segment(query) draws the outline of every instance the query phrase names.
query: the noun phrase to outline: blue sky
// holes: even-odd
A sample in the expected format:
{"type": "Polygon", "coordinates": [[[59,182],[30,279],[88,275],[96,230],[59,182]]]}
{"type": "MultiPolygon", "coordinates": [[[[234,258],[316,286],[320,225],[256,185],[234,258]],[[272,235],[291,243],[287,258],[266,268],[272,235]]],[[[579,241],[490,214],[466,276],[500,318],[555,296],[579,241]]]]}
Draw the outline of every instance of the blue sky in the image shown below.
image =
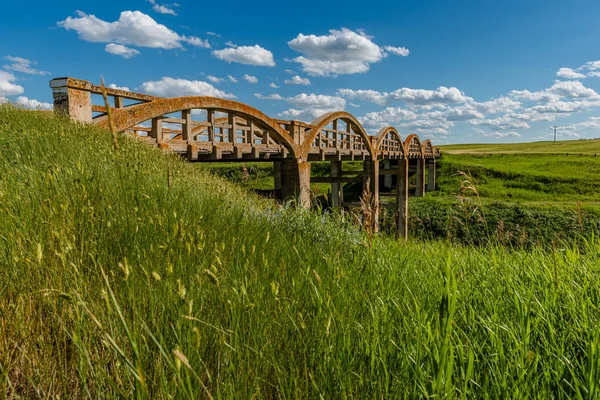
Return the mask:
{"type": "Polygon", "coordinates": [[[321,113],[342,108],[357,116],[367,130],[373,133],[386,124],[396,126],[402,134],[417,133],[438,143],[487,142],[517,142],[550,139],[552,125],[560,125],[559,135],[564,139],[600,137],[600,40],[600,1],[411,1],[399,2],[305,1],[298,3],[276,1],[211,3],[180,0],[176,3],[154,0],[83,2],[78,1],[42,2],[11,2],[4,5],[0,20],[0,100],[7,99],[29,107],[48,107],[53,100],[47,82],[54,77],[71,76],[98,83],[102,75],[107,83],[161,96],[204,95],[228,97],[250,104],[273,117],[311,121],[321,113]]]}

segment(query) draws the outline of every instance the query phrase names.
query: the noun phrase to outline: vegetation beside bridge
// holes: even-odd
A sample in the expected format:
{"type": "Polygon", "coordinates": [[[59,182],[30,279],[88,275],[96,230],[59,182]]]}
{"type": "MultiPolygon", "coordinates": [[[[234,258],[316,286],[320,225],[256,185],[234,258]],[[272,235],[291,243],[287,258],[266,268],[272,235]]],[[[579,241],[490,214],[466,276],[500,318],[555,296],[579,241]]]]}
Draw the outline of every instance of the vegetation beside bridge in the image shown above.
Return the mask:
{"type": "Polygon", "coordinates": [[[524,396],[593,398],[598,396],[600,327],[600,242],[595,237],[582,237],[578,247],[559,243],[552,249],[536,248],[513,250],[499,243],[468,247],[438,240],[400,242],[384,235],[370,238],[344,214],[320,214],[281,208],[232,183],[126,137],[119,137],[117,151],[108,132],[0,105],[0,354],[0,391],[10,397],[262,398],[417,397],[421,396],[514,398],[524,396]]]}

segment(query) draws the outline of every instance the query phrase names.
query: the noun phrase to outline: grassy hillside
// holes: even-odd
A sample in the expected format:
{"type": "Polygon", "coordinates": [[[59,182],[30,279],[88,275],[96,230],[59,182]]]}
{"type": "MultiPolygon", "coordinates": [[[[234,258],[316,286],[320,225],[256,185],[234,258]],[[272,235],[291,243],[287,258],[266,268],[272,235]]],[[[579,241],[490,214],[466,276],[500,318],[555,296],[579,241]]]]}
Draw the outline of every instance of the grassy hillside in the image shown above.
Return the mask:
{"type": "Polygon", "coordinates": [[[592,140],[574,140],[551,142],[553,141],[547,141],[523,143],[489,144],[460,144],[440,146],[441,152],[452,154],[477,153],[490,153],[494,154],[501,153],[507,154],[522,153],[557,153],[564,154],[569,153],[576,154],[583,153],[600,155],[600,139],[592,140]]]}
{"type": "Polygon", "coordinates": [[[6,397],[203,398],[409,398],[433,396],[447,398],[515,398],[523,396],[597,398],[600,375],[600,242],[592,237],[577,248],[557,245],[554,251],[514,251],[502,246],[464,247],[433,241],[401,243],[382,236],[370,240],[341,215],[324,216],[278,208],[227,182],[127,138],[120,138],[116,153],[109,133],[0,105],[0,378],[0,390],[6,397]]]}

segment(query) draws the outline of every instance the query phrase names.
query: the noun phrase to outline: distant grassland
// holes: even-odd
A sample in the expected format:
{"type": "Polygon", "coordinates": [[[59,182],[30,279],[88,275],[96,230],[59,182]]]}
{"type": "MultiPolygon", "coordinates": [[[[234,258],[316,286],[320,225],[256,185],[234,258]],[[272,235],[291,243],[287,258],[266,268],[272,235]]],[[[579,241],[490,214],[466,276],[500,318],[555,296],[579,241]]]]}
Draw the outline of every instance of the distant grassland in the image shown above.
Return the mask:
{"type": "Polygon", "coordinates": [[[0,105],[0,382],[0,398],[219,398],[304,398],[308,399],[359,398],[597,398],[600,394],[600,240],[591,236],[579,236],[573,246],[557,241],[551,250],[540,247],[512,249],[501,241],[480,246],[459,246],[448,240],[399,242],[383,235],[370,238],[344,213],[317,213],[280,207],[236,185],[123,136],[115,153],[109,132],[0,105]]]}
{"type": "Polygon", "coordinates": [[[592,140],[578,140],[560,141],[556,142],[548,141],[525,143],[489,144],[460,144],[440,146],[441,151],[452,154],[475,153],[503,153],[507,154],[522,153],[559,153],[563,154],[570,153],[600,154],[600,139],[592,140]]]}
{"type": "Polygon", "coordinates": [[[468,172],[476,180],[481,197],[492,200],[531,202],[573,202],[595,203],[600,201],[600,157],[529,154],[474,156],[444,153],[438,164],[438,195],[449,195],[456,192],[460,184],[460,178],[456,175],[457,171],[468,172]]]}

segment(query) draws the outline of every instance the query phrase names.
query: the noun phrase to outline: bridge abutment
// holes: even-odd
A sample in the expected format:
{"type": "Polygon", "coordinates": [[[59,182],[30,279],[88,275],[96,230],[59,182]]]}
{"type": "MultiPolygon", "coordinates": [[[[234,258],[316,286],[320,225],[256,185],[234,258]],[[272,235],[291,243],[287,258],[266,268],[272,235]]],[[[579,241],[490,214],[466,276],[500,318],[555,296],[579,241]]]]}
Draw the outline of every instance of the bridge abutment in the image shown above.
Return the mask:
{"type": "Polygon", "coordinates": [[[92,123],[92,109],[91,92],[69,86],[69,78],[57,78],[49,82],[53,92],[54,106],[54,112],[69,118],[74,121],[88,123],[92,123]]]}

